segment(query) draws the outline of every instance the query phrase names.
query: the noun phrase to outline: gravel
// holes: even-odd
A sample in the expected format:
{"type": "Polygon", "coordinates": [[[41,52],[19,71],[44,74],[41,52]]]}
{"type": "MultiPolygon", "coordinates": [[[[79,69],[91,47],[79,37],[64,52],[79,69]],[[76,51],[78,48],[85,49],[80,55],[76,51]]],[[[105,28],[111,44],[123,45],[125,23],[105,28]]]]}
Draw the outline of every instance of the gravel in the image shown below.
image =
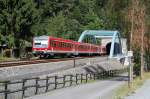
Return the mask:
{"type": "MultiPolygon", "coordinates": [[[[32,65],[32,66],[14,67],[5,68],[1,69],[4,72],[0,72],[0,76],[2,80],[9,80],[13,81],[16,80],[20,80],[24,78],[28,78],[35,77],[44,78],[47,76],[58,76],[60,77],[64,75],[69,75],[69,74],[73,75],[78,74],[84,73],[82,74],[89,73],[94,73],[102,71],[109,70],[122,69],[126,67],[124,66],[117,61],[115,60],[108,60],[105,58],[93,58],[91,59],[85,59],[77,60],[76,62],[76,66],[77,67],[73,68],[72,61],[52,63],[36,64],[32,65]]],[[[21,93],[17,93],[12,95],[11,96],[10,94],[8,99],[21,99],[16,97],[21,96],[21,93]]],[[[31,96],[35,90],[34,88],[26,90],[26,94],[27,96],[31,96]]],[[[21,87],[22,85],[15,84],[17,85],[8,86],[9,88],[14,90],[21,87]]],[[[35,80],[30,80],[25,84],[29,85],[33,85],[35,84],[35,80]]],[[[42,83],[39,85],[45,84],[45,81],[41,81],[40,83],[42,83]]],[[[41,89],[41,91],[40,93],[44,90],[46,89],[41,89]]],[[[0,97],[0,99],[4,99],[1,97],[0,97]]],[[[50,88],[48,89],[52,89],[54,88],[50,88]]],[[[54,80],[49,80],[51,81],[55,80],[53,79],[54,80]]],[[[55,86],[50,86],[53,87],[55,86]]],[[[0,88],[2,88],[1,86],[0,88]]],[[[60,87],[61,89],[61,86],[60,87]]]]}
{"type": "MultiPolygon", "coordinates": [[[[70,69],[74,67],[74,61],[72,60],[68,61],[63,61],[59,62],[45,63],[37,64],[27,65],[12,67],[8,67],[0,68],[0,81],[3,80],[13,80],[25,78],[29,78],[41,75],[49,74],[64,70],[70,69]]],[[[98,57],[96,58],[80,59],[75,61],[75,65],[76,67],[80,67],[91,64],[96,63],[98,63],[100,61],[106,61],[107,59],[107,57],[98,57]]]]}

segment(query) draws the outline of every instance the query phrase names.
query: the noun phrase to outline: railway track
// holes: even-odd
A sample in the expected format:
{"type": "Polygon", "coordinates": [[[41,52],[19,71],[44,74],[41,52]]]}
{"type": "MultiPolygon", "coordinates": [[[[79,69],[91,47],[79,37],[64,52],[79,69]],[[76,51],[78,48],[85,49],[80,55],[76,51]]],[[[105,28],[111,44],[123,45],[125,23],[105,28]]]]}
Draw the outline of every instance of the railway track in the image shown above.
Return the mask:
{"type": "Polygon", "coordinates": [[[63,61],[74,60],[87,58],[91,58],[94,56],[90,57],[79,57],[71,58],[67,58],[53,59],[38,59],[24,60],[20,60],[16,61],[18,60],[12,61],[10,61],[0,62],[0,68],[4,67],[8,67],[19,66],[23,65],[36,64],[43,63],[56,62],[63,61]]]}

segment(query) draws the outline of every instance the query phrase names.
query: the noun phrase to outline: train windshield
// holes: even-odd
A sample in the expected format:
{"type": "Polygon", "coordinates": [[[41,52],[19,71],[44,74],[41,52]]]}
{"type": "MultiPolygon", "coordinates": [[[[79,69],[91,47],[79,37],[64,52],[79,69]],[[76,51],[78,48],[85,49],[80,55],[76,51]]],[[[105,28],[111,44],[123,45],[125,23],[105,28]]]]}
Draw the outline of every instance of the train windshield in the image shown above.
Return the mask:
{"type": "Polygon", "coordinates": [[[34,48],[47,48],[48,46],[48,40],[46,39],[35,39],[34,42],[34,48]]]}
{"type": "Polygon", "coordinates": [[[41,45],[41,43],[35,43],[35,45],[41,45]]]}

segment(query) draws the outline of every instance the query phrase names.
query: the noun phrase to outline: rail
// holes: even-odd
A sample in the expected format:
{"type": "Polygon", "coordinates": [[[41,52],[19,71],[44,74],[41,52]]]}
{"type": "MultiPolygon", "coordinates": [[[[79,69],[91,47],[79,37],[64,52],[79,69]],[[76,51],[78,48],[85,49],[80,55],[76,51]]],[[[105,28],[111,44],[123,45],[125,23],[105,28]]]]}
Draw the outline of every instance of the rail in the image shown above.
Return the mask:
{"type": "Polygon", "coordinates": [[[5,67],[19,66],[24,65],[34,64],[45,63],[53,62],[66,61],[77,59],[82,59],[85,57],[80,57],[76,58],[69,58],[55,59],[42,59],[32,60],[18,61],[14,61],[4,62],[0,62],[0,68],[5,67]]]}
{"type": "Polygon", "coordinates": [[[117,70],[111,70],[94,73],[80,74],[69,75],[59,76],[49,76],[42,78],[37,77],[35,78],[24,79],[15,81],[1,81],[0,84],[0,99],[23,99],[23,98],[38,94],[47,92],[53,90],[61,88],[68,87],[74,85],[82,84],[83,83],[87,83],[89,81],[94,80],[105,79],[109,77],[113,77],[120,73],[127,72],[127,68],[123,68],[125,69],[117,70]]]}
{"type": "Polygon", "coordinates": [[[74,62],[74,66],[75,64],[75,60],[83,59],[88,58],[95,58],[92,56],[90,57],[80,57],[66,58],[60,58],[56,59],[58,58],[54,59],[38,59],[24,60],[12,61],[0,62],[0,68],[4,67],[8,67],[19,66],[24,65],[37,64],[44,63],[55,62],[66,61],[73,60],[74,62]]]}

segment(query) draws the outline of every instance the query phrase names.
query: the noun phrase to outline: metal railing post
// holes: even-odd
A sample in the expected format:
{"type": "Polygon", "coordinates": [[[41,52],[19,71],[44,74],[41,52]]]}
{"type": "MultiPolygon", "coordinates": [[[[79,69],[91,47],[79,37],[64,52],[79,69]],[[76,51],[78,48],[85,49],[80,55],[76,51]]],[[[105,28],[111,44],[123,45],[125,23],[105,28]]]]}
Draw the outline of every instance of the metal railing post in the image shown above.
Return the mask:
{"type": "Polygon", "coordinates": [[[25,97],[25,89],[26,91],[25,84],[26,80],[24,79],[23,78],[22,87],[22,99],[25,97]]]}
{"type": "Polygon", "coordinates": [[[49,77],[47,75],[46,80],[46,87],[45,92],[49,91],[48,90],[49,84],[48,85],[49,77]]]}
{"type": "Polygon", "coordinates": [[[81,74],[81,84],[83,81],[83,74],[81,74]]]}
{"type": "Polygon", "coordinates": [[[8,81],[6,81],[5,84],[5,99],[9,98],[8,97],[8,81]]]}
{"type": "Polygon", "coordinates": [[[55,89],[57,89],[57,76],[55,76],[55,89]]]}
{"type": "Polygon", "coordinates": [[[70,75],[70,87],[72,84],[72,75],[70,75]]]}
{"type": "Polygon", "coordinates": [[[76,84],[78,84],[78,74],[76,74],[76,84]]]}
{"type": "Polygon", "coordinates": [[[38,94],[38,89],[39,85],[38,84],[39,78],[34,79],[36,80],[36,86],[35,84],[36,88],[35,94],[38,94]]]}
{"type": "Polygon", "coordinates": [[[75,63],[76,59],[77,58],[73,57],[73,65],[74,69],[76,64],[75,63]]]}
{"type": "Polygon", "coordinates": [[[66,75],[64,75],[63,80],[63,87],[65,87],[66,81],[65,82],[66,78],[66,75]]]}
{"type": "Polygon", "coordinates": [[[86,84],[88,80],[88,74],[86,74],[86,84]]]}

